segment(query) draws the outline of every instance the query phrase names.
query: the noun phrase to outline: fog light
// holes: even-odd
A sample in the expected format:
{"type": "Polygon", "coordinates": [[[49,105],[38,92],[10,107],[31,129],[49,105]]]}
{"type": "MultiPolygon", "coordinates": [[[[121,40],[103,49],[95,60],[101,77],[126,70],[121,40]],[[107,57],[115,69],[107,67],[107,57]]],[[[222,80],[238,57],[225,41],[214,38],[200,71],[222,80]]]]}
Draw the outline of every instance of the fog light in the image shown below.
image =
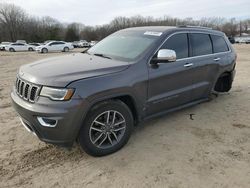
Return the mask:
{"type": "Polygon", "coordinates": [[[41,117],[37,117],[37,119],[42,126],[47,127],[56,127],[58,120],[58,118],[53,118],[41,117]]]}

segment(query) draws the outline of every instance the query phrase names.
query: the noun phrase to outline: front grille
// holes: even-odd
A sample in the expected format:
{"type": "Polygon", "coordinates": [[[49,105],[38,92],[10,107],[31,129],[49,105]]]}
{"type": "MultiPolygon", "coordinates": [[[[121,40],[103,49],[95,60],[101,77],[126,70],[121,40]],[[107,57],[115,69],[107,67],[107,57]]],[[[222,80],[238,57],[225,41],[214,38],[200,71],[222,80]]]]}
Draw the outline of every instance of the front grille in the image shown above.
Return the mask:
{"type": "Polygon", "coordinates": [[[27,101],[34,103],[36,99],[39,93],[40,87],[36,85],[29,83],[17,77],[16,82],[16,86],[15,84],[17,94],[22,98],[27,101]]]}

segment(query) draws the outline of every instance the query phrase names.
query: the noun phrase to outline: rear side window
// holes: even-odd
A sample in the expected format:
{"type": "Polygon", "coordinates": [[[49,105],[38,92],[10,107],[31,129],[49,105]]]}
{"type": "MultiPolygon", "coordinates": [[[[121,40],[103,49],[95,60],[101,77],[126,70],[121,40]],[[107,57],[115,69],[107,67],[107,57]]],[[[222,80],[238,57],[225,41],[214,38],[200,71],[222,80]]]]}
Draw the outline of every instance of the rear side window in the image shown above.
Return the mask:
{"type": "Polygon", "coordinates": [[[220,36],[212,35],[211,36],[211,37],[213,44],[214,53],[225,52],[229,50],[228,47],[228,46],[224,38],[220,36]]]}
{"type": "Polygon", "coordinates": [[[186,58],[188,57],[188,41],[187,34],[183,33],[181,34],[176,34],[172,36],[165,42],[161,48],[162,49],[170,49],[175,51],[176,53],[177,59],[186,58]]]}
{"type": "Polygon", "coordinates": [[[198,56],[203,55],[212,54],[212,44],[210,38],[208,34],[195,33],[191,33],[193,34],[190,34],[192,49],[192,55],[194,56],[198,56]]]}

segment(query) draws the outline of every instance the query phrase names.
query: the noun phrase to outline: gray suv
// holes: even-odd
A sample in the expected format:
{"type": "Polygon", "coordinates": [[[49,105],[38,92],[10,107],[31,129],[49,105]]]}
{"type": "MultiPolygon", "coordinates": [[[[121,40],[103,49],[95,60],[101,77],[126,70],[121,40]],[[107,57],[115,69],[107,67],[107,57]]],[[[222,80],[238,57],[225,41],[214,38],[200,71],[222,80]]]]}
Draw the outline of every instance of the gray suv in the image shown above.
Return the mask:
{"type": "Polygon", "coordinates": [[[144,120],[209,100],[212,94],[220,92],[228,92],[231,88],[235,73],[236,54],[224,33],[207,28],[184,26],[186,27],[168,27],[140,27],[121,30],[107,37],[85,52],[72,54],[39,61],[21,66],[18,72],[15,86],[11,94],[13,105],[20,116],[21,121],[25,128],[37,136],[42,141],[70,148],[76,140],[80,145],[88,154],[95,156],[102,156],[115,152],[124,146],[127,142],[135,125],[144,120]]]}

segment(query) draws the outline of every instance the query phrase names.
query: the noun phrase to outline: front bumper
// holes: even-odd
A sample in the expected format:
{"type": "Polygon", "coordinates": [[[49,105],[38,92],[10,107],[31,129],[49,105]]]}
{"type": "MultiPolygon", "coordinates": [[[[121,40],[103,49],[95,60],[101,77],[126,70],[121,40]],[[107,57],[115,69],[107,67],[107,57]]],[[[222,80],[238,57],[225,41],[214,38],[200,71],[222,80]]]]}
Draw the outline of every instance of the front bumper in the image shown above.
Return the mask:
{"type": "Polygon", "coordinates": [[[28,130],[37,136],[41,140],[49,143],[66,147],[71,147],[76,139],[79,131],[83,122],[83,118],[85,117],[88,107],[88,103],[84,100],[79,98],[77,99],[72,99],[69,101],[51,101],[50,99],[43,97],[39,97],[36,103],[30,103],[24,100],[17,95],[15,91],[11,91],[11,95],[13,106],[19,115],[22,123],[26,128],[28,130]],[[44,126],[39,122],[37,117],[54,118],[56,117],[58,119],[57,123],[55,127],[48,127],[44,126]]]}

